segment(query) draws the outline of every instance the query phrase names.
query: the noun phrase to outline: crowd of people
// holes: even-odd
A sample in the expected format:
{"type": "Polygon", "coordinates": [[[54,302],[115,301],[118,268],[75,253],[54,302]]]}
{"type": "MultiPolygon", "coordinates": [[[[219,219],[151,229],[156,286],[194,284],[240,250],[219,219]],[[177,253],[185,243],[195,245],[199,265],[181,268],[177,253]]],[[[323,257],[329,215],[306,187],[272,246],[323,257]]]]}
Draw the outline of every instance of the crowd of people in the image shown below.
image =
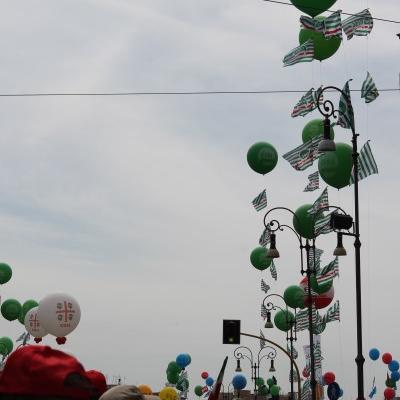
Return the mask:
{"type": "Polygon", "coordinates": [[[53,349],[49,346],[27,345],[21,347],[9,355],[0,376],[0,400],[159,400],[158,396],[142,394],[137,386],[119,385],[108,389],[105,376],[101,372],[93,370],[86,371],[80,362],[72,356],[61,351],[53,349]]]}

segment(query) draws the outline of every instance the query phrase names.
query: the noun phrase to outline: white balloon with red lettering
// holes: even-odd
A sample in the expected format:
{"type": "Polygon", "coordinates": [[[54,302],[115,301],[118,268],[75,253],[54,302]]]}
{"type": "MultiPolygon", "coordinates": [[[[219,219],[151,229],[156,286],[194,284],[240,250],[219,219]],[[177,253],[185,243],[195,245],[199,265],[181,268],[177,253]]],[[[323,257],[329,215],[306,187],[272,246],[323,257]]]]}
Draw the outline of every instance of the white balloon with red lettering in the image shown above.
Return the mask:
{"type": "Polygon", "coordinates": [[[78,326],[81,315],[81,311],[78,303],[75,298],[67,294],[57,293],[55,294],[51,294],[42,299],[39,304],[38,316],[41,324],[47,332],[59,338],[63,338],[74,330],[78,326]]]}
{"type": "Polygon", "coordinates": [[[38,307],[34,307],[36,308],[33,308],[27,312],[24,320],[24,324],[26,329],[29,334],[35,338],[35,342],[40,342],[42,338],[48,334],[48,333],[44,328],[40,322],[38,315],[38,307]]]}

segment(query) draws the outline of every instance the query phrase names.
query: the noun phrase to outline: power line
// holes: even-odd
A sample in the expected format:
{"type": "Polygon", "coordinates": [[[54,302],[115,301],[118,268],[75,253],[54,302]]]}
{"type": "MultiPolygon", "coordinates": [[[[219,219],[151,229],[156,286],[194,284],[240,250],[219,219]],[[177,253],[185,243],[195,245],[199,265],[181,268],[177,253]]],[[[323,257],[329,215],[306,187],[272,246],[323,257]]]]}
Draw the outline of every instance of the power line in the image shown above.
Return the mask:
{"type": "MultiPolygon", "coordinates": [[[[272,0],[263,0],[261,1],[279,4],[283,5],[294,6],[292,3],[282,2],[284,1],[272,0]]],[[[371,17],[375,20],[385,22],[400,24],[400,21],[392,20],[381,18],[371,17]]],[[[319,8],[314,7],[305,4],[299,6],[304,6],[310,9],[311,9],[323,12],[326,11],[333,12],[336,10],[327,10],[319,8]]],[[[351,13],[342,12],[341,14],[351,16],[355,15],[357,14],[351,13]]]]}
{"type": "MultiPolygon", "coordinates": [[[[65,92],[33,93],[0,93],[0,97],[56,97],[79,96],[170,96],[193,95],[235,95],[258,94],[287,94],[304,93],[308,90],[238,90],[217,90],[215,91],[153,91],[131,92],[73,92],[69,93],[65,92]]],[[[388,88],[384,89],[379,89],[379,92],[396,92],[400,91],[400,88],[388,88]]],[[[361,89],[352,89],[351,92],[361,92],[361,89]]]]}

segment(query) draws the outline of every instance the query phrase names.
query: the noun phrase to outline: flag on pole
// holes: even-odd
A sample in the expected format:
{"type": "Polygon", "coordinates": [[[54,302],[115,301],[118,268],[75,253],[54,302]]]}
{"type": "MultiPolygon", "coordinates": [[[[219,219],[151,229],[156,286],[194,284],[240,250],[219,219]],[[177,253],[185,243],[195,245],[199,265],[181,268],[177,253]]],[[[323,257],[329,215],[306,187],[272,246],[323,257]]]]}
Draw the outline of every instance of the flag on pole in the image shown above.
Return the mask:
{"type": "MultiPolygon", "coordinates": [[[[266,345],[266,344],[265,340],[261,340],[260,338],[260,350],[264,348],[266,345]]],[[[261,329],[260,330],[260,337],[264,339],[265,339],[265,337],[261,329]]]]}
{"type": "Polygon", "coordinates": [[[316,136],[309,141],[299,146],[294,149],[283,155],[283,158],[289,162],[294,169],[299,170],[304,170],[312,165],[315,159],[317,159],[319,155],[318,152],[318,146],[321,140],[322,140],[322,136],[316,136]]]}
{"type": "Polygon", "coordinates": [[[276,267],[273,260],[271,260],[270,269],[269,267],[271,275],[274,280],[277,280],[277,272],[276,267]]]}
{"type": "Polygon", "coordinates": [[[365,103],[369,103],[375,100],[379,95],[378,89],[377,88],[369,72],[367,72],[367,76],[362,85],[361,92],[361,98],[365,98],[365,103]]]}
{"type": "Polygon", "coordinates": [[[323,250],[313,247],[310,250],[309,257],[309,261],[310,269],[316,273],[320,270],[320,260],[323,253],[323,250]],[[315,256],[314,254],[315,252],[315,256]]]}
{"type": "Polygon", "coordinates": [[[267,316],[267,314],[268,312],[264,304],[262,302],[261,307],[261,316],[264,320],[267,316]]]}
{"type": "Polygon", "coordinates": [[[323,215],[315,221],[314,228],[314,232],[315,236],[317,236],[321,234],[326,234],[332,232],[333,230],[330,223],[331,219],[331,215],[337,211],[333,211],[333,212],[326,214],[325,216],[323,215]]]}
{"type": "Polygon", "coordinates": [[[377,392],[377,388],[375,384],[375,378],[374,376],[371,390],[369,394],[369,398],[371,399],[375,396],[377,392]]]}
{"type": "Polygon", "coordinates": [[[315,190],[319,189],[319,172],[317,171],[308,176],[309,182],[303,191],[306,192],[314,191],[315,190]]]}
{"type": "Polygon", "coordinates": [[[284,67],[293,65],[300,62],[309,62],[313,61],[314,57],[314,43],[311,38],[304,43],[289,52],[283,59],[284,67]]]}
{"type": "Polygon", "coordinates": [[[259,242],[260,246],[264,247],[271,242],[270,241],[270,234],[269,227],[266,227],[263,232],[259,240],[259,242]]]}
{"type": "Polygon", "coordinates": [[[362,11],[349,17],[342,22],[342,27],[349,41],[353,36],[366,36],[372,31],[373,25],[373,19],[368,9],[362,11]]]}
{"type": "Polygon", "coordinates": [[[267,206],[267,201],[266,190],[264,189],[252,202],[253,205],[256,211],[259,211],[263,209],[267,206]]]}
{"type": "Polygon", "coordinates": [[[262,278],[261,281],[261,290],[265,293],[266,293],[270,290],[270,286],[266,284],[266,283],[262,278]]]}
{"type": "MultiPolygon", "coordinates": [[[[299,116],[305,116],[310,112],[316,109],[318,105],[318,99],[320,94],[322,90],[322,86],[316,90],[312,88],[304,94],[295,106],[293,110],[291,115],[293,118],[299,116]]],[[[320,103],[323,102],[323,94],[320,98],[320,103]]]]}
{"type": "Polygon", "coordinates": [[[327,186],[321,194],[314,203],[313,205],[307,212],[312,215],[317,213],[321,210],[326,208],[329,207],[328,190],[327,186]]]}
{"type": "Polygon", "coordinates": [[[341,95],[339,102],[339,115],[338,120],[336,124],[346,129],[350,129],[355,130],[354,113],[351,101],[350,91],[349,84],[351,79],[347,81],[342,90],[344,94],[341,95]]]}
{"type": "Polygon", "coordinates": [[[301,25],[306,29],[312,30],[323,34],[326,39],[333,37],[337,37],[342,38],[341,10],[339,10],[334,12],[329,16],[322,21],[317,20],[307,16],[301,16],[300,19],[301,25]]]}
{"type": "MultiPolygon", "coordinates": [[[[372,153],[372,151],[368,140],[363,146],[360,152],[358,160],[358,177],[359,181],[373,174],[378,174],[378,168],[372,153]]],[[[350,184],[354,184],[354,171],[353,169],[350,179],[350,184]]]]}

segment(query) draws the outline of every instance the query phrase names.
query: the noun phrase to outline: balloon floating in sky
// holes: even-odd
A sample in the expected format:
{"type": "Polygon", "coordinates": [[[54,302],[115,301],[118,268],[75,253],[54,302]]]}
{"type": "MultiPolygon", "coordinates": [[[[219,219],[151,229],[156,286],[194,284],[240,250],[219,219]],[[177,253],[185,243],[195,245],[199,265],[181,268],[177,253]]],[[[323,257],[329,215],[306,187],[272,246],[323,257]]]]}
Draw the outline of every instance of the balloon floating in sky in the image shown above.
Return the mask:
{"type": "Polygon", "coordinates": [[[0,340],[0,354],[4,356],[5,356],[11,353],[13,349],[13,341],[8,337],[1,337],[0,340]]]}
{"type": "Polygon", "coordinates": [[[139,391],[144,395],[152,395],[152,389],[147,385],[142,384],[138,386],[139,391]]]}
{"type": "Polygon", "coordinates": [[[1,285],[6,283],[11,279],[12,275],[12,270],[10,266],[8,264],[4,263],[0,263],[0,283],[1,285]]]}
{"type": "Polygon", "coordinates": [[[22,306],[21,305],[17,300],[13,299],[9,299],[5,301],[4,301],[2,305],[1,306],[1,313],[3,317],[9,321],[11,321],[15,320],[19,317],[22,310],[22,306]]]}
{"type": "MultiPolygon", "coordinates": [[[[309,121],[304,127],[302,133],[302,137],[303,143],[307,142],[318,136],[322,136],[324,132],[324,120],[322,119],[316,119],[309,121]]],[[[332,139],[333,140],[335,136],[333,128],[331,126],[330,131],[330,139],[332,139]]]]}
{"type": "Polygon", "coordinates": [[[175,389],[171,387],[165,387],[160,391],[159,396],[161,400],[176,400],[177,398],[177,393],[175,389]]]}
{"type": "Polygon", "coordinates": [[[295,319],[294,315],[289,311],[284,310],[280,310],[275,314],[274,321],[275,326],[280,330],[285,332],[289,330],[294,325],[295,319]]]}
{"type": "Polygon", "coordinates": [[[400,365],[398,361],[397,360],[393,360],[389,363],[388,368],[391,372],[398,371],[400,367],[400,365]]]}
{"type": "Polygon", "coordinates": [[[43,337],[47,335],[48,332],[42,326],[38,317],[38,307],[35,307],[27,312],[25,316],[24,324],[26,329],[28,333],[34,337],[36,343],[39,343],[43,337]]]}
{"type": "Polygon", "coordinates": [[[270,388],[270,392],[272,396],[278,396],[280,391],[280,387],[276,385],[272,385],[270,388]]]}
{"type": "Polygon", "coordinates": [[[336,378],[334,373],[332,372],[326,372],[323,376],[323,381],[324,379],[325,384],[329,385],[334,382],[336,378]]]}
{"type": "Polygon", "coordinates": [[[206,382],[206,385],[210,387],[214,384],[214,379],[212,377],[208,376],[208,377],[205,382],[206,382]]]}
{"type": "Polygon", "coordinates": [[[194,392],[198,397],[202,396],[203,392],[202,391],[202,386],[199,385],[195,386],[194,391],[194,392]]]}
{"type": "Polygon", "coordinates": [[[207,379],[209,375],[208,372],[204,371],[201,373],[201,377],[204,379],[207,379]]]}
{"type": "Polygon", "coordinates": [[[322,13],[327,10],[334,4],[335,4],[336,0],[290,0],[293,5],[301,11],[311,16],[312,17],[314,17],[322,13]]]}
{"type": "Polygon", "coordinates": [[[382,356],[382,361],[386,364],[390,364],[390,363],[392,360],[392,355],[389,353],[384,353],[382,356]]]}
{"type": "Polygon", "coordinates": [[[293,308],[301,308],[301,309],[305,307],[304,303],[304,299],[305,293],[303,288],[299,286],[295,285],[294,285],[287,287],[283,295],[285,303],[290,307],[293,308]]]}
{"type": "Polygon", "coordinates": [[[259,142],[252,145],[249,149],[247,155],[247,160],[250,167],[252,169],[256,172],[264,175],[265,174],[270,172],[274,169],[277,164],[278,160],[278,154],[275,148],[270,144],[266,142],[259,142]]]}
{"type": "Polygon", "coordinates": [[[393,371],[391,374],[390,378],[395,382],[399,381],[400,377],[400,372],[398,371],[393,371]]]}
{"type": "Polygon", "coordinates": [[[315,235],[314,234],[315,216],[307,212],[312,206],[312,204],[305,204],[296,209],[293,219],[293,225],[297,233],[301,236],[307,239],[313,239],[315,235]]]}
{"type": "Polygon", "coordinates": [[[187,367],[191,362],[191,357],[189,354],[185,353],[181,353],[176,357],[176,361],[177,365],[183,369],[187,367]]]}
{"type": "Polygon", "coordinates": [[[369,352],[369,356],[371,360],[375,361],[380,357],[380,353],[378,349],[375,348],[371,348],[369,352]]]}
{"type": "Polygon", "coordinates": [[[247,381],[244,375],[238,374],[233,377],[232,382],[233,387],[237,390],[241,390],[245,388],[247,384],[247,381]]]}
{"type": "Polygon", "coordinates": [[[253,266],[254,267],[259,270],[263,270],[267,269],[270,265],[272,260],[271,258],[267,257],[267,253],[268,249],[260,246],[256,248],[251,252],[250,257],[250,261],[253,266]]]}
{"type": "Polygon", "coordinates": [[[395,390],[392,388],[387,388],[384,390],[384,394],[385,400],[390,400],[394,398],[395,394],[395,390]]]}

